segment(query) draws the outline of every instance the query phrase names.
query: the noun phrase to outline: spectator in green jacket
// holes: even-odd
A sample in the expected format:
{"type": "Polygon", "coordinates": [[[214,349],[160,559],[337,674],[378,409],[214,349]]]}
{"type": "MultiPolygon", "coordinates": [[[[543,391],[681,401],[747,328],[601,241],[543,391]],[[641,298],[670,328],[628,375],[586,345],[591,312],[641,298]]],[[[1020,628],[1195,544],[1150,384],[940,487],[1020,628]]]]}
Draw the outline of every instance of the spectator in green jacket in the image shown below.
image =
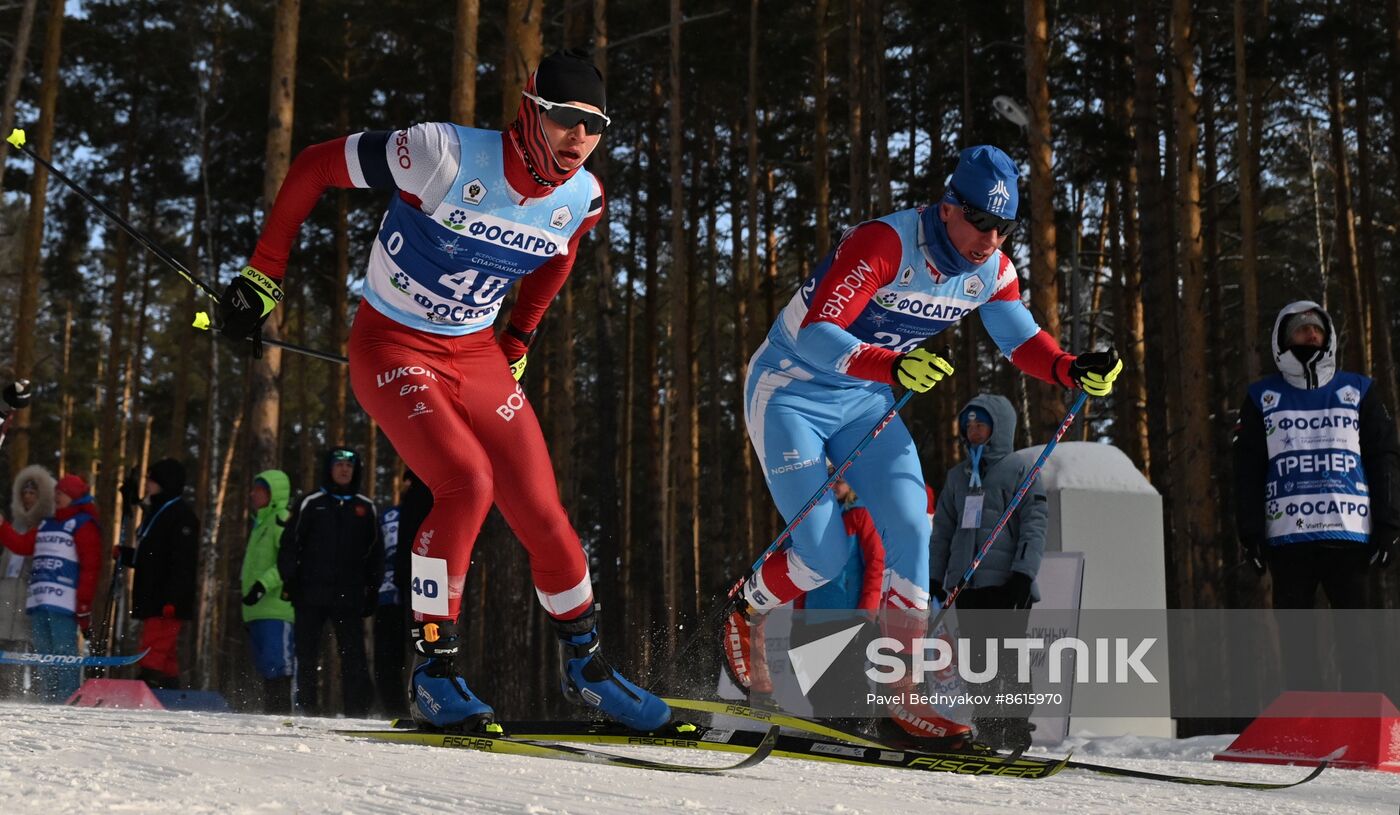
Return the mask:
{"type": "Polygon", "coordinates": [[[282,533],[289,516],[290,484],[288,476],[280,470],[266,470],[255,477],[250,496],[250,504],[253,515],[252,528],[241,570],[242,616],[247,629],[255,666],[264,681],[264,713],[285,714],[291,713],[292,687],[294,662],[293,631],[294,612],[291,603],[283,597],[283,581],[277,565],[282,533]]]}

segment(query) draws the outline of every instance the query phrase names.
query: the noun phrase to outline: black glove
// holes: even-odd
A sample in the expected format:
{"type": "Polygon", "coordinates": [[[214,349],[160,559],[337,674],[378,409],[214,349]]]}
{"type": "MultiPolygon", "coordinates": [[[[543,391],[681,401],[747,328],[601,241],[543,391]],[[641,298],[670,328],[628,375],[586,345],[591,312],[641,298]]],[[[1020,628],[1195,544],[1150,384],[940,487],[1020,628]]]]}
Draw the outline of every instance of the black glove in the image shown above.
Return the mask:
{"type": "Polygon", "coordinates": [[[243,596],[242,601],[243,605],[248,606],[252,606],[258,603],[266,594],[266,588],[259,580],[252,585],[247,593],[243,596]]]}
{"type": "Polygon", "coordinates": [[[250,266],[245,266],[237,277],[228,284],[218,301],[217,310],[220,332],[227,338],[235,341],[252,340],[246,347],[257,357],[261,354],[261,328],[268,316],[283,297],[281,289],[276,282],[266,275],[250,266]]]}
{"type": "Polygon", "coordinates": [[[1031,598],[1033,578],[1020,572],[1012,572],[1011,577],[1004,586],[1004,590],[1011,608],[1020,609],[1030,608],[1032,604],[1031,598]]]}
{"type": "Polygon", "coordinates": [[[947,596],[947,592],[939,585],[931,587],[931,594],[938,602],[939,608],[943,608],[946,604],[947,596]]]}
{"type": "Polygon", "coordinates": [[[129,515],[133,513],[141,501],[140,490],[141,486],[138,468],[132,467],[118,489],[122,499],[123,507],[123,515],[129,515]]]}
{"type": "Polygon", "coordinates": [[[1111,393],[1114,382],[1122,369],[1122,361],[1111,347],[1108,351],[1091,352],[1079,355],[1070,365],[1069,375],[1074,384],[1092,396],[1099,397],[1107,396],[1111,393]]]}
{"type": "Polygon", "coordinates": [[[1380,569],[1386,569],[1392,557],[1395,543],[1395,537],[1393,533],[1387,533],[1376,538],[1377,542],[1373,546],[1369,563],[1373,566],[1380,569]]]}
{"type": "Polygon", "coordinates": [[[130,568],[135,566],[136,552],[135,547],[129,546],[117,546],[114,552],[114,559],[119,561],[122,566],[130,568]]]}
{"type": "Polygon", "coordinates": [[[1242,542],[1242,546],[1246,562],[1248,562],[1258,576],[1262,576],[1266,574],[1267,570],[1267,563],[1257,543],[1247,542],[1242,542]]]}
{"type": "Polygon", "coordinates": [[[11,412],[29,406],[32,394],[29,388],[29,380],[22,379],[11,383],[0,394],[0,400],[3,400],[3,405],[0,405],[0,414],[7,414],[11,412]]]}

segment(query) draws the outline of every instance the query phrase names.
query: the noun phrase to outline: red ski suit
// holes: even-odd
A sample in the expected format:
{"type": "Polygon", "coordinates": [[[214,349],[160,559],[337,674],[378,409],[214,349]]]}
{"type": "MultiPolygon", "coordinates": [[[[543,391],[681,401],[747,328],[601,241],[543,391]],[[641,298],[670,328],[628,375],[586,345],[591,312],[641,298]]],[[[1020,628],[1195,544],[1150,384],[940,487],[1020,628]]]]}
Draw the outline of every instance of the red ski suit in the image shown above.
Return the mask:
{"type": "MultiPolygon", "coordinates": [[[[435,503],[413,542],[415,591],[429,558],[436,569],[443,560],[448,588],[445,613],[424,612],[415,596],[415,617],[430,620],[456,619],[474,542],[493,501],[526,548],[540,604],[557,619],[571,619],[590,609],[593,600],[586,556],[561,502],[546,444],[533,409],[511,373],[508,361],[523,357],[527,346],[508,332],[498,342],[489,326],[460,336],[411,327],[377,310],[366,300],[360,304],[349,340],[350,382],[360,405],[378,422],[402,459],[432,491],[435,503]]],[[[432,216],[469,156],[459,156],[451,126],[425,123],[396,133],[364,133],[308,147],[297,156],[277,197],[249,265],[278,280],[283,277],[288,253],[299,228],[326,187],[392,187],[404,202],[432,216]]],[[[581,237],[601,218],[603,193],[594,181],[594,198],[564,253],[555,255],[523,277],[509,323],[520,336],[531,335],[571,270],[581,237]]],[[[502,133],[501,143],[507,192],[516,205],[549,195],[552,188],[534,182],[510,133],[502,133]]],[[[370,275],[379,274],[372,254],[370,275]]]]}

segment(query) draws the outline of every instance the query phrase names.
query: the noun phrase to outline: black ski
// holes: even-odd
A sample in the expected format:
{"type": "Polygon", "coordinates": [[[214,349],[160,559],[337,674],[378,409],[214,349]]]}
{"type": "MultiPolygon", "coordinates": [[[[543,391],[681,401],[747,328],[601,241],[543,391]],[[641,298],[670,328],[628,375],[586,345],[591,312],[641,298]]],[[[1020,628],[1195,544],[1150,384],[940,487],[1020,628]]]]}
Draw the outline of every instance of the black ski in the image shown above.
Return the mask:
{"type": "MultiPolygon", "coordinates": [[[[895,751],[858,734],[846,734],[826,724],[791,715],[755,709],[737,703],[673,698],[665,698],[666,702],[674,709],[723,714],[784,727],[826,737],[835,736],[856,745],[874,745],[886,750],[895,751]]],[[[1256,790],[1277,790],[1296,786],[1313,780],[1319,776],[1328,765],[1325,761],[1300,780],[1288,782],[1257,782],[1231,779],[1209,778],[1139,770],[1076,760],[1067,757],[1059,764],[1066,768],[1113,776],[1187,785],[1223,787],[1256,790]]],[[[970,758],[981,758],[985,755],[975,752],[966,754],[970,758]]],[[[1021,756],[1020,761],[1041,761],[1037,758],[1028,759],[1021,756]]],[[[1008,757],[995,756],[1003,761],[1008,757]]],[[[784,755],[781,749],[776,754],[784,755]]]]}
{"type": "Polygon", "coordinates": [[[1296,781],[1288,782],[1253,782],[1241,780],[1209,778],[1162,773],[1111,766],[1069,759],[1067,763],[1068,768],[1112,776],[1199,786],[1211,786],[1258,790],[1276,790],[1289,788],[1314,780],[1327,768],[1327,762],[1322,762],[1304,777],[1296,781]]]}
{"type": "MultiPolygon", "coordinates": [[[[1010,758],[992,753],[960,752],[926,752],[879,748],[792,735],[778,735],[771,755],[778,757],[878,767],[971,775],[987,775],[1008,778],[1039,779],[1052,777],[1066,766],[1065,760],[1030,758],[1010,758]]],[[[766,734],[749,730],[733,730],[679,722],[657,731],[642,733],[611,723],[561,722],[502,722],[502,726],[515,738],[531,741],[665,747],[730,752],[744,752],[752,749],[766,734]]]]}
{"type": "Polygon", "coordinates": [[[551,743],[550,735],[542,735],[540,740],[512,736],[470,733],[457,733],[399,728],[380,730],[336,730],[338,734],[382,741],[471,750],[511,755],[523,755],[677,773],[711,774],[743,769],[759,764],[771,754],[776,744],[779,727],[773,726],[764,734],[757,734],[757,742],[744,750],[748,754],[738,763],[720,766],[695,765],[652,760],[614,754],[571,745],[551,743]]]}

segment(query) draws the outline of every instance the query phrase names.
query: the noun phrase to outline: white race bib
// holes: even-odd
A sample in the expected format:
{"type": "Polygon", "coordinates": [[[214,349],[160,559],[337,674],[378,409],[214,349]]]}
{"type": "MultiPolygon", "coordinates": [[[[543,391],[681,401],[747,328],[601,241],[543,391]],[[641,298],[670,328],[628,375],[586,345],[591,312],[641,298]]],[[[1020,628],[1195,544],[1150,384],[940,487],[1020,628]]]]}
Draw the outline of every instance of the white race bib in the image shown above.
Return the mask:
{"type": "Polygon", "coordinates": [[[961,517],[960,529],[980,529],[981,523],[984,496],[978,492],[966,496],[961,517]]]}
{"type": "Polygon", "coordinates": [[[449,614],[448,594],[449,590],[447,563],[446,559],[425,557],[415,553],[411,554],[411,569],[412,611],[444,618],[449,614]]]}

